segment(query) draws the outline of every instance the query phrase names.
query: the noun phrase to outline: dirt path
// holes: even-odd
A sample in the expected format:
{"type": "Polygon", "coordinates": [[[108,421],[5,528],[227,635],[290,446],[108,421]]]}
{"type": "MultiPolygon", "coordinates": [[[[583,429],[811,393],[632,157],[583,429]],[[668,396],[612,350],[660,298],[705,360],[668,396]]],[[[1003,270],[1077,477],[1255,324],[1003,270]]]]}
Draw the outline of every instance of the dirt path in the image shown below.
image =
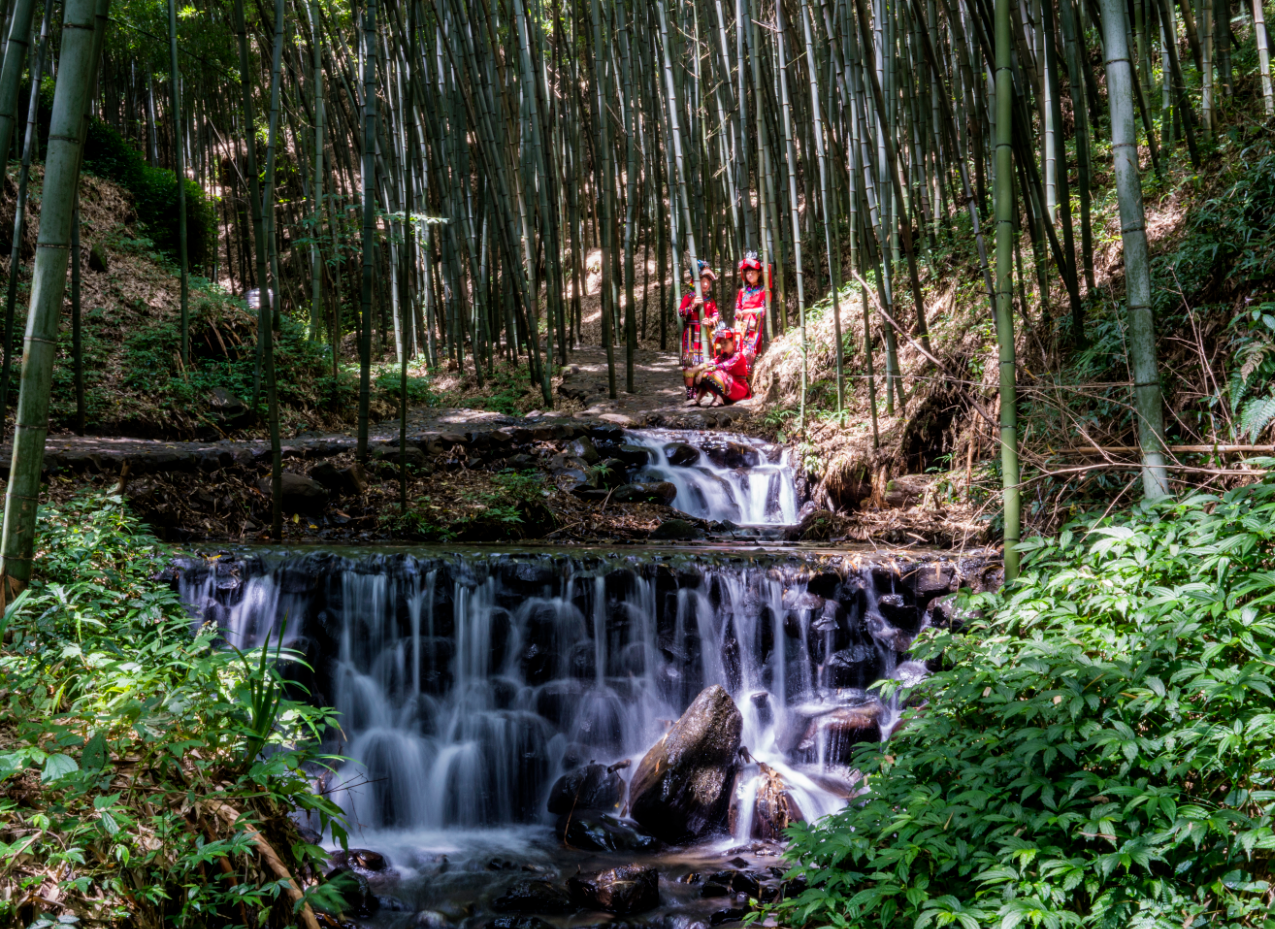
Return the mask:
{"type": "MultiPolygon", "coordinates": [[[[703,429],[730,428],[751,412],[751,401],[716,409],[687,407],[676,353],[642,350],[635,354],[634,394],[626,393],[623,347],[616,350],[617,400],[608,398],[606,354],[602,347],[590,346],[575,350],[558,394],[583,405],[583,411],[534,411],[524,418],[465,408],[414,408],[409,412],[408,439],[417,445],[437,434],[482,432],[507,426],[530,426],[560,422],[607,422],[625,427],[660,426],[703,429]]],[[[116,475],[127,465],[129,475],[214,469],[269,460],[269,442],[261,438],[212,441],[163,441],[117,437],[50,435],[46,440],[45,470],[49,472],[87,470],[116,475]]],[[[353,430],[331,434],[304,433],[282,440],[284,459],[320,459],[354,451],[357,442],[353,430]]],[[[384,421],[369,428],[370,444],[397,443],[398,421],[384,421]]],[[[0,474],[6,474],[12,446],[0,444],[0,474]]]]}
{"type": "Polygon", "coordinates": [[[558,392],[585,405],[583,417],[624,416],[637,425],[651,422],[657,418],[667,424],[676,423],[691,428],[711,428],[727,426],[737,419],[751,413],[753,401],[744,401],[733,406],[711,409],[686,406],[678,353],[639,349],[634,356],[634,393],[627,393],[624,347],[615,348],[616,383],[617,395],[615,400],[610,400],[605,349],[599,346],[586,346],[577,349],[573,354],[558,392]]]}

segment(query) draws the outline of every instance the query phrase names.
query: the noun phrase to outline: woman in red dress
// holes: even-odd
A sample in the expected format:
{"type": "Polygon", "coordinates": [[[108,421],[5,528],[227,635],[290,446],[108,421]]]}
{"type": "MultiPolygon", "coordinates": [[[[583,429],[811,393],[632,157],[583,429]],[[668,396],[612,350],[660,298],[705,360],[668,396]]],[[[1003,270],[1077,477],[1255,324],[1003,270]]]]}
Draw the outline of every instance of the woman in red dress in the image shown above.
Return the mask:
{"type": "Polygon", "coordinates": [[[702,296],[697,296],[694,288],[683,297],[678,311],[682,321],[681,360],[688,405],[697,401],[695,385],[696,374],[703,369],[707,360],[704,341],[702,340],[699,316],[702,307],[704,332],[711,333],[721,322],[716,302],[711,298],[712,288],[717,276],[702,259],[699,263],[702,296]]]}
{"type": "Polygon", "coordinates": [[[738,338],[734,329],[722,328],[717,331],[715,341],[717,353],[713,361],[696,374],[696,403],[705,395],[711,395],[713,399],[711,406],[729,405],[752,396],[749,381],[749,363],[745,355],[737,349],[738,338]]]}
{"type": "Polygon", "coordinates": [[[768,287],[762,281],[763,268],[756,253],[749,250],[738,266],[745,285],[739,290],[735,307],[734,324],[740,331],[739,348],[751,367],[762,347],[764,318],[769,298],[768,287]]]}

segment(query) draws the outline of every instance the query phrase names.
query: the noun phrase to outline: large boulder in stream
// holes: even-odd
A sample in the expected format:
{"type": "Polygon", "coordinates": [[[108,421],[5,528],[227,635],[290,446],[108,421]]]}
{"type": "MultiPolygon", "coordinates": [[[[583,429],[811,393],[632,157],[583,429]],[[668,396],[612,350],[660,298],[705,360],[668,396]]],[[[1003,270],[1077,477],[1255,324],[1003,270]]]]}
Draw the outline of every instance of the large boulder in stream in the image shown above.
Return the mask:
{"type": "Polygon", "coordinates": [[[568,887],[572,901],[582,908],[605,911],[618,915],[629,915],[643,912],[659,905],[658,874],[654,868],[631,864],[591,874],[576,875],[569,880],[568,887]]]}
{"type": "Polygon", "coordinates": [[[675,843],[698,839],[721,828],[727,819],[733,786],[739,767],[739,753],[743,719],[729,693],[718,684],[703,690],[683,715],[645,755],[630,782],[630,814],[639,825],[663,841],[675,843]]]}

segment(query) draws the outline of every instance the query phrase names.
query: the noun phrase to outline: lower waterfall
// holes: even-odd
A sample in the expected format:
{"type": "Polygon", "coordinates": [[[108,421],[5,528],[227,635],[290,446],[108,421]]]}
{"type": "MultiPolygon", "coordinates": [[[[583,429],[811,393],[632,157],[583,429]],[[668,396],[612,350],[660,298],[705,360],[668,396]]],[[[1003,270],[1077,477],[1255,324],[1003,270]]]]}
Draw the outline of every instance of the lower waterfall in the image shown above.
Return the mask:
{"type": "Polygon", "coordinates": [[[564,772],[592,761],[609,765],[631,761],[625,775],[705,686],[721,684],[741,711],[747,762],[738,778],[728,843],[744,843],[759,835],[753,799],[765,766],[780,776],[804,819],[840,809],[854,788],[850,751],[857,742],[887,738],[897,716],[897,699],[884,703],[870,685],[885,678],[914,682],[927,671],[906,656],[915,634],[942,613],[940,598],[976,573],[977,565],[931,555],[908,563],[857,554],[644,551],[639,553],[584,550],[572,553],[505,554],[488,550],[357,555],[261,553],[181,564],[178,584],[198,623],[217,623],[227,641],[243,649],[260,644],[286,619],[286,644],[305,657],[285,670],[318,701],[339,710],[340,728],[329,737],[332,751],[350,758],[325,784],[348,814],[352,837],[396,831],[439,833],[551,822],[545,806],[551,785],[564,772]]]}

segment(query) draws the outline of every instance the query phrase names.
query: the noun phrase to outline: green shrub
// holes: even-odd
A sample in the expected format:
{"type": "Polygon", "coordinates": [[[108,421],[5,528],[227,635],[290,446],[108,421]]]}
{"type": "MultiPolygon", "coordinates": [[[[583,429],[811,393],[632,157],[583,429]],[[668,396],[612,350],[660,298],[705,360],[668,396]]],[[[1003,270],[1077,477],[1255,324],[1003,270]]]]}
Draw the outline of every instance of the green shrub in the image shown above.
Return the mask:
{"type": "Polygon", "coordinates": [[[864,747],[856,762],[866,776],[867,792],[836,816],[794,828],[790,855],[805,868],[811,888],[781,906],[781,924],[822,926],[1103,927],[1269,927],[1275,796],[1275,482],[1270,479],[1220,496],[1194,495],[1177,504],[1143,505],[1126,516],[1072,524],[1056,538],[1026,542],[1022,580],[1000,593],[965,599],[965,607],[983,612],[958,634],[933,629],[924,635],[915,656],[943,660],[945,667],[911,695],[928,700],[887,744],[864,747]]]}
{"type": "MultiPolygon", "coordinates": [[[[251,400],[254,377],[255,354],[251,346],[234,358],[193,358],[190,369],[184,374],[178,368],[180,329],[174,321],[131,332],[124,345],[125,387],[151,394],[158,405],[187,410],[194,408],[215,388],[221,387],[247,402],[251,400]]],[[[327,346],[306,339],[304,325],[283,315],[279,332],[275,334],[274,345],[278,395],[282,406],[296,408],[328,403],[332,386],[327,346]]],[[[357,380],[347,374],[338,380],[337,402],[347,407],[357,401],[357,380]]],[[[196,311],[192,326],[199,324],[196,311]]]]}
{"type": "MultiPolygon", "coordinates": [[[[278,695],[281,682],[271,662],[252,661],[218,645],[217,628],[193,629],[190,616],[171,587],[153,578],[162,554],[116,497],[95,496],[41,509],[35,583],[6,609],[0,623],[0,693],[5,720],[0,739],[0,924],[11,925],[86,924],[144,926],[292,925],[299,920],[279,878],[262,864],[251,827],[260,830],[293,875],[323,859],[322,850],[301,840],[286,814],[293,809],[316,810],[326,819],[340,815],[331,801],[313,793],[304,767],[321,762],[315,736],[331,722],[331,713],[278,695]]],[[[328,887],[316,886],[308,892],[314,905],[341,906],[328,887]]],[[[338,819],[332,820],[335,835],[344,836],[338,819]]]]}
{"type": "MultiPolygon", "coordinates": [[[[179,208],[175,174],[171,171],[150,166],[111,126],[95,118],[91,122],[85,145],[84,171],[114,181],[129,190],[133,195],[138,219],[158,249],[176,260],[179,252],[179,208]]],[[[207,269],[216,246],[216,215],[213,203],[195,181],[186,179],[187,239],[188,260],[192,268],[207,269]]]]}

